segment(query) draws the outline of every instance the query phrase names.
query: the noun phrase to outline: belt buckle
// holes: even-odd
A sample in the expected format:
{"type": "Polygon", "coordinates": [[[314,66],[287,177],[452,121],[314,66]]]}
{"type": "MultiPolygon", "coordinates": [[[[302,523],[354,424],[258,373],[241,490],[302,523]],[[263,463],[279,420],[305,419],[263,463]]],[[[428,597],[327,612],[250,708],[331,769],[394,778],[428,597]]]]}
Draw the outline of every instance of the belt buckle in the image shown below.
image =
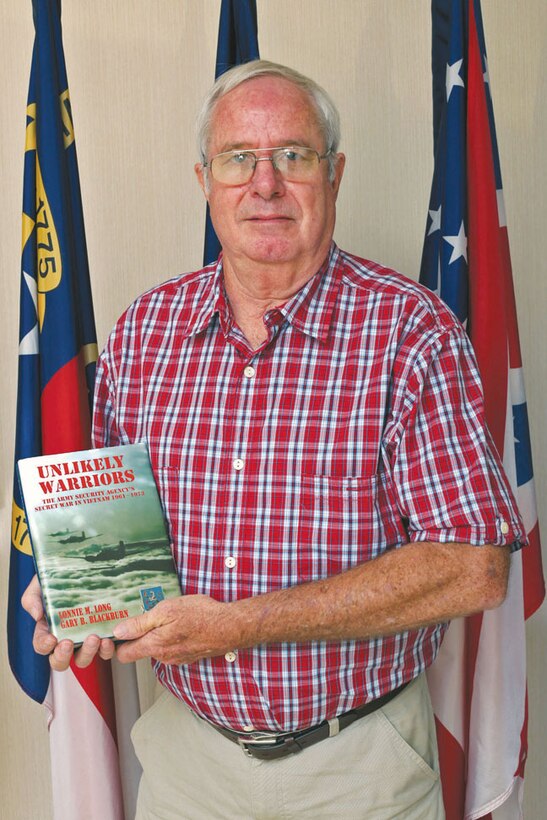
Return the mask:
{"type": "Polygon", "coordinates": [[[272,746],[274,747],[278,745],[277,740],[278,735],[273,734],[268,734],[258,735],[258,733],[253,736],[238,736],[237,741],[244,753],[249,757],[253,757],[252,751],[247,747],[262,746],[272,746]]]}

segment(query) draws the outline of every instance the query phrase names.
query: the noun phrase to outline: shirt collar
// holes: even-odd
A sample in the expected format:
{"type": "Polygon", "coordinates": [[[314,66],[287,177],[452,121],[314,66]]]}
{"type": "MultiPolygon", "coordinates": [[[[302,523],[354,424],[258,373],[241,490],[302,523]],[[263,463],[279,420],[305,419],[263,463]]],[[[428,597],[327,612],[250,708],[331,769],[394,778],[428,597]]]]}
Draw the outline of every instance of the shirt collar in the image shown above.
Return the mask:
{"type": "Polygon", "coordinates": [[[277,309],[289,323],[302,332],[324,342],[329,333],[333,312],[341,282],[340,269],[340,252],[335,243],[331,242],[330,248],[325,260],[315,275],[287,302],[277,309]]]}
{"type": "MultiPolygon", "coordinates": [[[[326,258],[319,269],[301,289],[284,304],[267,312],[265,318],[275,322],[275,313],[302,332],[321,341],[325,340],[328,335],[341,279],[340,251],[333,241],[326,258]]],[[[215,266],[209,266],[203,273],[210,276],[201,301],[195,307],[187,327],[187,335],[195,335],[206,329],[217,316],[224,335],[228,335],[234,323],[233,315],[225,293],[221,254],[215,266]]]]}
{"type": "Polygon", "coordinates": [[[179,331],[184,339],[198,334],[206,329],[220,312],[219,293],[222,288],[222,253],[216,262],[207,266],[192,277],[199,277],[202,283],[201,289],[198,298],[194,298],[191,303],[191,308],[185,316],[185,321],[179,331]]]}

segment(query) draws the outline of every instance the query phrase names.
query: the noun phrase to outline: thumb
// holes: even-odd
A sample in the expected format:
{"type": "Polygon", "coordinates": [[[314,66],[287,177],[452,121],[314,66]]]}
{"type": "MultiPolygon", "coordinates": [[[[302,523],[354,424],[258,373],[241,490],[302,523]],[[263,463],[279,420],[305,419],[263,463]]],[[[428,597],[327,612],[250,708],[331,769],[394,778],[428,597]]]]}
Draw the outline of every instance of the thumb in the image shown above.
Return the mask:
{"type": "Polygon", "coordinates": [[[150,631],[158,626],[160,622],[153,610],[152,610],[141,615],[126,619],[114,627],[113,632],[114,637],[119,640],[134,640],[142,637],[150,631]]]}

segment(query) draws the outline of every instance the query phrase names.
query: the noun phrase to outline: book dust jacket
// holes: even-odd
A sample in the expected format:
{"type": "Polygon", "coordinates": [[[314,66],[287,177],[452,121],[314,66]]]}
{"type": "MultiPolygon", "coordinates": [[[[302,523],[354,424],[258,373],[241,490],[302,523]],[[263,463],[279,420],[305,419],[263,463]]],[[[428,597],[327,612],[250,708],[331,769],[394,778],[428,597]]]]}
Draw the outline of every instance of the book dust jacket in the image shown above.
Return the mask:
{"type": "Polygon", "coordinates": [[[150,609],[163,599],[181,595],[180,588],[174,565],[163,513],[145,444],[133,444],[121,446],[22,459],[18,463],[19,476],[25,505],[26,518],[50,631],[60,640],[67,637],[79,645],[87,635],[95,634],[102,638],[111,637],[115,624],[150,609]]]}

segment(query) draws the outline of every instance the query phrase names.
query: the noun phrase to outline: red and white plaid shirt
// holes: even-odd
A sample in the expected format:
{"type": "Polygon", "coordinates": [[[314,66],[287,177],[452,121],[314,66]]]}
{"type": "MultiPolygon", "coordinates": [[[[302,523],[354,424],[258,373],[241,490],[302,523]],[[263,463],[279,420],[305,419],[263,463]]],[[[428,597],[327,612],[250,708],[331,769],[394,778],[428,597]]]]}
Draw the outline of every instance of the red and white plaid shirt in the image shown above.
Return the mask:
{"type": "MultiPolygon", "coordinates": [[[[501,468],[484,427],[482,393],[468,338],[458,321],[433,294],[396,273],[340,251],[334,244],[321,270],[286,304],[265,313],[268,340],[253,352],[235,323],[224,293],[221,263],[178,277],[142,295],[118,321],[98,364],[94,425],[95,446],[146,441],[167,519],[183,594],[202,593],[221,601],[232,601],[336,574],[411,541],[513,544],[524,542],[524,531],[501,468]]],[[[296,730],[336,716],[413,678],[433,661],[445,627],[441,625],[374,640],[262,645],[184,666],[155,665],[159,680],[203,718],[234,729],[296,730]]]]}

